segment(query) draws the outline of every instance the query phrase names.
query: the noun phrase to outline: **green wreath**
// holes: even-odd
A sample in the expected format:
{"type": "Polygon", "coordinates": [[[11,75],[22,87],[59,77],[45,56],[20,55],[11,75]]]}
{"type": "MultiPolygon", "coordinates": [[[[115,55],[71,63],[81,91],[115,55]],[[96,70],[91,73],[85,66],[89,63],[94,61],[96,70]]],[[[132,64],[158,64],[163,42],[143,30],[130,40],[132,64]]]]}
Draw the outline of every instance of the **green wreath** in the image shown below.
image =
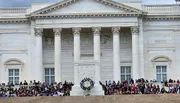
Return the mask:
{"type": "Polygon", "coordinates": [[[88,78],[84,78],[80,83],[80,87],[84,90],[86,90],[90,91],[94,86],[94,81],[92,79],[88,78]]]}

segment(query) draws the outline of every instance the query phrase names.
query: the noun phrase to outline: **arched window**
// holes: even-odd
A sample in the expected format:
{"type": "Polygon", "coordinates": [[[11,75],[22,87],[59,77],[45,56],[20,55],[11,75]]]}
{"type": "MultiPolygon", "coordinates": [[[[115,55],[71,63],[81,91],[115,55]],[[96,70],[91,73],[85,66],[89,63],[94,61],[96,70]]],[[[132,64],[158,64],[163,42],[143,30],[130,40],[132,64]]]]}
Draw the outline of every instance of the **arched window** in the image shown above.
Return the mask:
{"type": "Polygon", "coordinates": [[[18,84],[19,84],[20,79],[20,75],[24,64],[25,63],[21,61],[21,60],[13,58],[14,59],[9,59],[4,62],[5,70],[6,72],[8,69],[8,79],[9,83],[18,84]]]}
{"type": "Polygon", "coordinates": [[[168,76],[168,68],[169,68],[172,61],[169,57],[165,56],[159,56],[155,57],[152,59],[153,67],[154,68],[156,69],[156,79],[158,82],[165,81],[167,80],[168,76]]]}

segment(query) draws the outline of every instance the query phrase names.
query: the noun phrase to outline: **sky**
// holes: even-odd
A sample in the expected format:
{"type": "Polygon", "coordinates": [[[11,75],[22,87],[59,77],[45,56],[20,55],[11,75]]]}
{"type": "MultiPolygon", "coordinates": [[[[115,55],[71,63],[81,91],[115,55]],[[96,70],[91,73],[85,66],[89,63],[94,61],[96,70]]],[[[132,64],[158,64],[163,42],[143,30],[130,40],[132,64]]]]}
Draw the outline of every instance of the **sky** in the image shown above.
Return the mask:
{"type": "MultiPolygon", "coordinates": [[[[62,0],[0,0],[0,8],[7,7],[26,7],[31,5],[31,3],[40,3],[43,2],[41,3],[51,2],[49,3],[58,2],[62,0]]],[[[143,4],[172,4],[176,3],[175,0],[143,0],[143,4]]]]}

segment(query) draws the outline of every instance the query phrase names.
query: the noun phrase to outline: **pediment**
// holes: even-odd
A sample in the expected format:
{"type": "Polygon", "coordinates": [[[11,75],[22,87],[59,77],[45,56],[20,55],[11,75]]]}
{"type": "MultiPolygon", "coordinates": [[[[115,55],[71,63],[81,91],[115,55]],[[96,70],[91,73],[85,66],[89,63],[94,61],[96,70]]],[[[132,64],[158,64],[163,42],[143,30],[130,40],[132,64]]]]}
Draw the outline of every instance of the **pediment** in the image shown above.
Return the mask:
{"type": "Polygon", "coordinates": [[[165,56],[158,56],[154,58],[153,57],[152,62],[171,62],[172,61],[169,57],[165,56]]]}
{"type": "Polygon", "coordinates": [[[33,16],[42,15],[56,15],[69,14],[67,15],[74,14],[91,14],[96,13],[94,14],[101,13],[109,13],[114,14],[112,13],[118,14],[116,13],[125,14],[127,13],[132,14],[130,13],[142,14],[142,11],[138,9],[128,6],[123,4],[108,0],[65,0],[61,2],[59,2],[57,3],[41,9],[36,11],[30,14],[33,16]]]}
{"type": "Polygon", "coordinates": [[[13,59],[15,58],[7,60],[4,62],[4,65],[23,65],[24,64],[21,60],[17,59],[13,59]]]}

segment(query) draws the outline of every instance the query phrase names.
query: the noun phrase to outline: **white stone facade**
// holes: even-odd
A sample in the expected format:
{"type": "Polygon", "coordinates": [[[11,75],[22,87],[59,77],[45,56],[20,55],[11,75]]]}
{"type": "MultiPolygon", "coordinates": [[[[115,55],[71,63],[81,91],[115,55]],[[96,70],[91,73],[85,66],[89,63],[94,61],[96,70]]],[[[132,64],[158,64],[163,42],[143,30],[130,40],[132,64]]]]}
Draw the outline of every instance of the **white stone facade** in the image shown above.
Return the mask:
{"type": "Polygon", "coordinates": [[[26,81],[34,80],[45,81],[45,68],[54,68],[54,77],[57,82],[66,80],[75,82],[77,77],[74,75],[77,71],[74,67],[74,63],[81,61],[95,61],[100,65],[97,68],[95,77],[96,81],[115,80],[117,81],[122,79],[121,68],[123,66],[127,67],[128,66],[132,68],[130,73],[132,78],[137,79],[142,77],[148,80],[157,79],[157,66],[166,66],[166,73],[167,79],[179,79],[180,65],[180,5],[177,4],[173,5],[142,5],[141,0],[137,0],[121,2],[106,0],[66,0],[53,4],[35,4],[27,8],[4,8],[0,9],[0,83],[6,83],[10,80],[9,71],[11,69],[19,69],[19,81],[28,80],[26,81]]]}

